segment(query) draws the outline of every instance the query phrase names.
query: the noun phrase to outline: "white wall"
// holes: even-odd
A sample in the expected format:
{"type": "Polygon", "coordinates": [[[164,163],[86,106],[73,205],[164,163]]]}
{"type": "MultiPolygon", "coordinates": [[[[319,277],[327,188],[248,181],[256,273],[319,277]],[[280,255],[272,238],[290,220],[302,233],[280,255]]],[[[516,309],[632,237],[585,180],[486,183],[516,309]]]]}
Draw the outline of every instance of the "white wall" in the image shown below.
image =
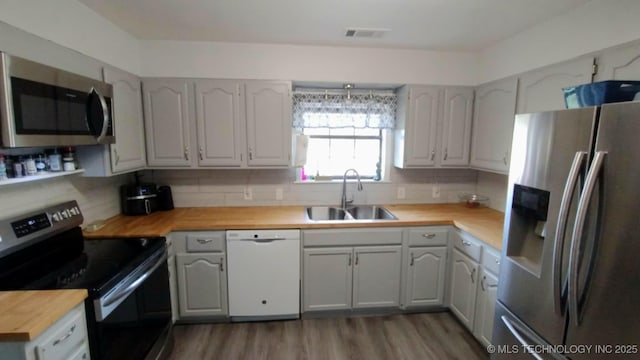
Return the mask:
{"type": "Polygon", "coordinates": [[[279,79],[303,81],[347,82],[366,83],[473,85],[477,83],[478,65],[476,53],[423,51],[417,50],[384,49],[317,46],[208,42],[154,41],[141,41],[141,49],[143,69],[142,76],[198,77],[251,79],[279,79]]]}
{"type": "Polygon", "coordinates": [[[479,76],[480,83],[505,77],[566,60],[607,48],[640,39],[640,0],[594,0],[570,12],[551,19],[532,28],[498,43],[482,51],[480,55],[481,66],[479,76]]]}
{"type": "Polygon", "coordinates": [[[505,211],[508,180],[508,176],[487,172],[478,171],[476,191],[479,194],[490,197],[489,206],[494,209],[503,212],[505,211]]]}
{"type": "Polygon", "coordinates": [[[140,57],[138,40],[116,26],[81,3],[75,0],[1,0],[0,5],[0,21],[1,21],[81,53],[136,74],[140,72],[140,57]]]}

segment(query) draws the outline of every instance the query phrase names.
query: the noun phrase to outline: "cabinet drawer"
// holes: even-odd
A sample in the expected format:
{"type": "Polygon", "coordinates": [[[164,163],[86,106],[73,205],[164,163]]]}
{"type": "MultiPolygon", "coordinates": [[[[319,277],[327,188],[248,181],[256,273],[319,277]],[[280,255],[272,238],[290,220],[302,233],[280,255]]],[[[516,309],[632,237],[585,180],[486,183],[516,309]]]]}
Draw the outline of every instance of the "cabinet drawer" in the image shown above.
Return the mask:
{"type": "Polygon", "coordinates": [[[80,310],[74,310],[70,318],[64,321],[59,324],[55,324],[55,330],[36,344],[36,351],[38,360],[49,360],[68,359],[70,354],[84,342],[87,337],[84,313],[81,308],[80,310]]]}
{"type": "Polygon", "coordinates": [[[494,274],[497,275],[499,274],[499,270],[501,258],[499,253],[485,246],[485,250],[483,254],[482,264],[485,269],[494,274]]]}
{"type": "Polygon", "coordinates": [[[81,346],[67,359],[72,360],[87,360],[90,358],[90,354],[88,344],[89,343],[85,342],[81,344],[81,346]]]}
{"type": "Polygon", "coordinates": [[[447,243],[447,238],[448,230],[445,228],[441,228],[425,227],[423,228],[416,228],[408,229],[409,242],[409,246],[445,246],[447,243]]]}
{"type": "Polygon", "coordinates": [[[482,246],[479,242],[468,235],[463,233],[457,232],[455,238],[454,247],[477,262],[480,262],[480,257],[482,246]]]}
{"type": "Polygon", "coordinates": [[[190,233],[186,235],[186,248],[187,252],[223,252],[225,247],[225,232],[202,232],[200,233],[190,233]]]}

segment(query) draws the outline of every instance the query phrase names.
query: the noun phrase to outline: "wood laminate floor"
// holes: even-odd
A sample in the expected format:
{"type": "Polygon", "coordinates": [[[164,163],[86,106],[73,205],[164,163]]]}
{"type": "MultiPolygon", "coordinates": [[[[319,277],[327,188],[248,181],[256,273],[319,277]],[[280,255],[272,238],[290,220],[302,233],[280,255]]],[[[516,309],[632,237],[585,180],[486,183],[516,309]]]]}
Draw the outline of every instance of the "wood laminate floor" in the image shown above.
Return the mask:
{"type": "Polygon", "coordinates": [[[315,359],[338,360],[345,359],[380,360],[475,359],[489,359],[485,350],[461,324],[457,322],[449,312],[421,314],[315,319],[246,323],[235,323],[192,325],[178,325],[174,327],[175,346],[170,359],[175,360],[220,359],[274,359],[281,360],[315,359]]]}

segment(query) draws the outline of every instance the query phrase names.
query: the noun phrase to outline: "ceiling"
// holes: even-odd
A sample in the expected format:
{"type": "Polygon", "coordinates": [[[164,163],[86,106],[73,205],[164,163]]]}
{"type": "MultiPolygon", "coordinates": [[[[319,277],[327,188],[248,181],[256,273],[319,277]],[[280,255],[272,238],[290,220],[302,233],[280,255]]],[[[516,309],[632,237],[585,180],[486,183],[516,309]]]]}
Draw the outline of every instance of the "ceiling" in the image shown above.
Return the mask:
{"type": "Polygon", "coordinates": [[[581,5],[590,0],[78,0],[137,38],[151,40],[172,40],[270,43],[401,48],[460,51],[477,51],[581,5]],[[348,38],[344,36],[346,28],[356,28],[391,29],[380,38],[348,38]]]}

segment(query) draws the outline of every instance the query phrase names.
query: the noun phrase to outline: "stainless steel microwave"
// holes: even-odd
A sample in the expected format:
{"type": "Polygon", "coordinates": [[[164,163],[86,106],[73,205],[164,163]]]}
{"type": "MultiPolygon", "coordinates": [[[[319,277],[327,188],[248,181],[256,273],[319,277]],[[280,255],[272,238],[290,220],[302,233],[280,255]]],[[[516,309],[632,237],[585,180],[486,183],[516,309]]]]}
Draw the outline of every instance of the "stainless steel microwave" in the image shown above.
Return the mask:
{"type": "Polygon", "coordinates": [[[0,52],[0,107],[2,147],[25,147],[104,144],[115,143],[112,115],[112,86],[104,82],[57,69],[52,67],[0,52]]]}

